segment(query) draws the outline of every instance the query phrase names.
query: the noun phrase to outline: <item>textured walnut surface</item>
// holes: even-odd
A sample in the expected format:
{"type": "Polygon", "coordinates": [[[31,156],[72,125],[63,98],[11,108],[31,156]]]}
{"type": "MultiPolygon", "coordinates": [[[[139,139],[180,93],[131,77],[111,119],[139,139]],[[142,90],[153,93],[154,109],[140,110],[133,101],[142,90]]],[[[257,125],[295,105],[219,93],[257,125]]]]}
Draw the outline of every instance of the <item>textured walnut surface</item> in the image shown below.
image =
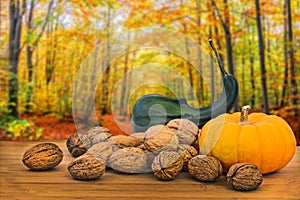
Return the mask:
{"type": "Polygon", "coordinates": [[[260,170],[256,165],[245,163],[238,163],[231,166],[227,174],[227,180],[230,185],[233,189],[240,190],[246,190],[244,191],[256,189],[262,184],[263,178],[262,174],[260,170]]]}
{"type": "Polygon", "coordinates": [[[72,156],[77,157],[86,153],[89,148],[90,148],[92,144],[90,140],[87,136],[87,135],[82,134],[78,133],[70,136],[67,141],[66,144],[67,147],[69,152],[70,152],[72,156]]]}
{"type": "Polygon", "coordinates": [[[30,169],[35,170],[45,170],[50,169],[56,166],[62,161],[63,157],[63,153],[62,151],[56,144],[52,143],[41,143],[32,147],[25,151],[22,161],[23,161],[24,165],[30,169]]]}
{"type": "Polygon", "coordinates": [[[108,142],[101,142],[92,146],[86,153],[94,156],[104,163],[106,164],[107,159],[111,156],[112,153],[119,149],[117,146],[112,144],[108,142]]]}
{"type": "Polygon", "coordinates": [[[154,176],[158,178],[160,180],[165,180],[163,181],[170,180],[174,180],[179,174],[182,169],[183,165],[183,159],[182,161],[181,156],[178,152],[174,151],[161,151],[154,159],[152,165],[152,170],[154,174],[154,176]]]}
{"type": "Polygon", "coordinates": [[[119,148],[130,147],[136,147],[142,144],[143,140],[143,138],[141,138],[130,136],[121,135],[117,135],[109,138],[108,141],[113,144],[118,146],[119,148]]]}
{"type": "Polygon", "coordinates": [[[188,144],[190,145],[197,139],[198,131],[199,130],[196,124],[195,124],[191,121],[187,119],[176,119],[169,121],[166,126],[176,133],[180,144],[188,144]]]}
{"type": "MultiPolygon", "coordinates": [[[[148,150],[152,152],[165,150],[167,149],[172,150],[176,150],[178,145],[178,138],[174,132],[169,128],[165,126],[156,131],[148,131],[148,129],[145,133],[144,144],[147,149],[148,150]]],[[[151,126],[150,129],[152,128],[151,126]]]]}
{"type": "Polygon", "coordinates": [[[97,126],[99,127],[94,127],[88,130],[86,134],[91,141],[92,145],[96,144],[97,143],[106,141],[106,140],[112,136],[109,130],[105,127],[101,127],[97,126]]]}
{"type": "Polygon", "coordinates": [[[117,171],[125,173],[141,173],[146,171],[147,169],[147,157],[143,150],[140,149],[136,147],[125,147],[127,148],[120,149],[114,152],[109,158],[107,164],[108,166],[117,171]]]}
{"type": "Polygon", "coordinates": [[[105,164],[100,161],[100,160],[93,156],[88,154],[86,154],[77,158],[69,164],[67,168],[71,176],[76,179],[83,180],[93,180],[97,179],[103,175],[105,171],[105,164]]]}
{"type": "Polygon", "coordinates": [[[178,147],[177,152],[180,153],[181,157],[183,161],[183,167],[182,171],[188,171],[188,164],[189,160],[195,156],[199,155],[198,154],[198,152],[194,147],[187,144],[180,144],[178,147]]]}
{"type": "Polygon", "coordinates": [[[196,179],[200,181],[207,182],[211,182],[215,180],[221,175],[222,175],[223,169],[222,171],[222,166],[220,162],[220,161],[213,157],[209,156],[202,155],[198,155],[194,157],[188,162],[188,170],[191,176],[196,179]]]}

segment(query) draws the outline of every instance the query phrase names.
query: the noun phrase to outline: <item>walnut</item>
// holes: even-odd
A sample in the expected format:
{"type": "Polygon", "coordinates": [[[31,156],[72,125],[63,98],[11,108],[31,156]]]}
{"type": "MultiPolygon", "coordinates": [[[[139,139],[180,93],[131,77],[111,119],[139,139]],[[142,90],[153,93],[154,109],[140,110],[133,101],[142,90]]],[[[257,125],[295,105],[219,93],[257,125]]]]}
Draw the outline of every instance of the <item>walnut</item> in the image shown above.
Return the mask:
{"type": "Polygon", "coordinates": [[[87,152],[87,151],[91,146],[92,145],[90,139],[86,136],[88,135],[82,135],[84,134],[76,133],[78,134],[74,134],[69,137],[66,143],[68,150],[71,154],[73,157],[77,157],[81,155],[82,155],[87,152]]]}
{"type": "Polygon", "coordinates": [[[196,140],[190,145],[192,146],[199,152],[200,152],[199,147],[199,140],[201,133],[201,128],[200,130],[199,128],[198,133],[196,137],[196,140]]]}
{"type": "Polygon", "coordinates": [[[112,153],[119,149],[117,146],[112,144],[108,142],[101,142],[92,146],[86,153],[94,156],[101,161],[106,164],[107,159],[111,156],[112,153]]]}
{"type": "Polygon", "coordinates": [[[22,160],[25,166],[32,170],[47,170],[52,168],[56,166],[62,161],[63,157],[63,153],[62,151],[56,144],[52,143],[41,143],[36,145],[35,145],[30,148],[24,153],[23,158],[22,160]]]}
{"type": "Polygon", "coordinates": [[[200,155],[193,157],[188,163],[188,170],[191,176],[195,179],[205,182],[211,182],[215,180],[222,174],[223,170],[220,161],[213,157],[204,155],[200,155]]]}
{"type": "Polygon", "coordinates": [[[196,124],[195,124],[191,121],[187,119],[176,119],[169,121],[166,126],[175,132],[175,135],[176,133],[180,144],[187,144],[191,145],[197,138],[198,132],[198,128],[196,124]]]}
{"type": "Polygon", "coordinates": [[[144,139],[145,135],[145,133],[143,132],[139,132],[137,133],[133,133],[131,136],[142,139],[144,139]]]}
{"type": "Polygon", "coordinates": [[[76,179],[81,180],[93,180],[97,179],[103,175],[105,171],[105,164],[95,157],[91,155],[87,154],[86,154],[77,158],[69,164],[67,168],[71,176],[76,179]]]}
{"type": "Polygon", "coordinates": [[[94,127],[88,130],[87,132],[87,136],[88,136],[92,143],[92,145],[96,144],[100,142],[104,142],[105,141],[112,136],[109,130],[110,129],[108,129],[104,127],[101,127],[97,126],[99,127],[94,127]]]}
{"type": "Polygon", "coordinates": [[[136,147],[142,144],[143,140],[144,139],[136,137],[130,136],[121,135],[117,135],[109,138],[108,141],[113,144],[118,146],[119,148],[130,147],[136,147]]]}
{"type": "Polygon", "coordinates": [[[161,124],[156,124],[158,125],[154,125],[150,127],[145,131],[144,136],[145,138],[145,136],[150,134],[154,134],[158,132],[165,127],[165,126],[161,124]]]}
{"type": "Polygon", "coordinates": [[[154,172],[154,176],[160,180],[166,181],[169,180],[174,180],[179,174],[182,169],[183,165],[183,159],[182,161],[181,156],[178,152],[174,151],[161,151],[154,159],[152,165],[152,171],[154,172]]]}
{"type": "Polygon", "coordinates": [[[198,151],[192,146],[190,146],[186,144],[180,144],[177,149],[178,153],[180,153],[181,156],[183,161],[183,169],[181,170],[186,171],[188,171],[188,164],[189,160],[195,156],[199,155],[198,154],[198,151]]]}
{"type": "Polygon", "coordinates": [[[141,173],[146,171],[147,169],[147,159],[146,155],[143,150],[140,149],[136,147],[125,147],[127,148],[120,149],[114,152],[109,158],[107,162],[107,165],[113,169],[120,172],[127,173],[141,173]]]}
{"type": "Polygon", "coordinates": [[[150,130],[148,129],[145,133],[144,144],[147,150],[153,152],[157,151],[157,153],[163,150],[169,149],[170,150],[176,150],[178,145],[178,139],[175,133],[169,128],[165,126],[156,131],[152,131],[151,128],[153,128],[154,127],[150,127],[150,130]]]}
{"type": "Polygon", "coordinates": [[[263,178],[262,174],[260,170],[256,165],[245,163],[238,163],[231,166],[227,174],[227,180],[231,187],[236,190],[240,190],[245,191],[257,189],[261,184],[263,180],[263,178]]]}

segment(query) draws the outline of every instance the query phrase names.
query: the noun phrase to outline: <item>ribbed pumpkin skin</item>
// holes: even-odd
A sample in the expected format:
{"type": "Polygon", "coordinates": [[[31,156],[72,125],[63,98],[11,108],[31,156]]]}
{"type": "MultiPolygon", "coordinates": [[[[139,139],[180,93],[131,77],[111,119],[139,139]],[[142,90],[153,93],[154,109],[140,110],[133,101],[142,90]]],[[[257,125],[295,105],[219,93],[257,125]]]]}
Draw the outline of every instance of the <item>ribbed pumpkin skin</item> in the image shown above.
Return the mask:
{"type": "Polygon", "coordinates": [[[241,163],[245,162],[257,165],[261,170],[263,174],[274,172],[284,167],[292,158],[295,153],[296,147],[296,140],[292,130],[285,120],[275,115],[267,115],[263,113],[253,113],[248,116],[248,121],[252,124],[239,124],[241,112],[238,112],[233,114],[225,114],[221,115],[216,118],[211,120],[203,126],[200,137],[199,144],[201,153],[213,156],[220,160],[224,168],[224,171],[227,172],[230,166],[236,163],[241,163]]]}

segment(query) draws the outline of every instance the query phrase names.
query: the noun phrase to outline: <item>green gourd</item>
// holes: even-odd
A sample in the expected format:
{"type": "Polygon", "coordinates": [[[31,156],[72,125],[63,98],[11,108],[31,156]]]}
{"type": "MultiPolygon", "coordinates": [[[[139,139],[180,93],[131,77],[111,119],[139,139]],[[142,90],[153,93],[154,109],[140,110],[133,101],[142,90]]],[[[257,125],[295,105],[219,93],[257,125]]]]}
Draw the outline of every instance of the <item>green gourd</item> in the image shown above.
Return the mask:
{"type": "Polygon", "coordinates": [[[211,105],[199,108],[194,108],[189,106],[185,98],[170,98],[157,94],[151,94],[143,96],[136,101],[133,107],[132,112],[131,120],[132,124],[133,132],[144,132],[150,127],[154,125],[161,124],[165,124],[174,119],[179,118],[185,118],[190,120],[194,122],[200,128],[207,122],[212,118],[229,111],[233,108],[238,96],[238,84],[236,78],[232,75],[226,72],[221,59],[213,44],[211,40],[209,40],[210,45],[215,53],[218,63],[220,69],[223,77],[223,89],[222,94],[219,99],[211,104],[211,105]]]}

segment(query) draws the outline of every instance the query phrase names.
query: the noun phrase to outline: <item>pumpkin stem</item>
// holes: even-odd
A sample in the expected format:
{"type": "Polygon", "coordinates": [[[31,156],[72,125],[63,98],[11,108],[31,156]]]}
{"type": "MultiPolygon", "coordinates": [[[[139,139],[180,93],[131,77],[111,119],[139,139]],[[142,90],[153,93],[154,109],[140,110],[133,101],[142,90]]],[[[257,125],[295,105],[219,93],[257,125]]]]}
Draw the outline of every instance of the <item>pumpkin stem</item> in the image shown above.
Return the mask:
{"type": "Polygon", "coordinates": [[[247,106],[243,106],[242,109],[240,119],[240,124],[250,124],[250,122],[248,120],[248,113],[251,108],[249,105],[245,105],[247,106]]]}

